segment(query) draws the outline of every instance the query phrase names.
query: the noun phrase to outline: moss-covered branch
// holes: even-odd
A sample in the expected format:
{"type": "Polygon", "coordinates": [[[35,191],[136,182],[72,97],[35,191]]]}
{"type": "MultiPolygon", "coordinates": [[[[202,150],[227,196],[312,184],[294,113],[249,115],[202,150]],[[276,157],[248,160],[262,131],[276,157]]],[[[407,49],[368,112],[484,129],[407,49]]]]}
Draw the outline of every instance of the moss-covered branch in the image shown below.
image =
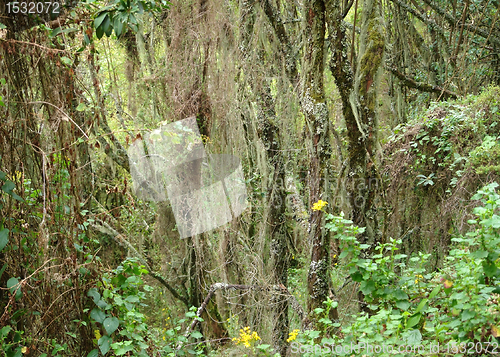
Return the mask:
{"type": "Polygon", "coordinates": [[[424,92],[437,93],[443,97],[443,99],[451,98],[455,99],[459,96],[457,94],[445,88],[435,85],[427,84],[429,83],[418,82],[412,78],[404,74],[397,69],[390,66],[385,67],[394,75],[400,80],[401,80],[404,85],[409,88],[413,88],[424,92]]]}
{"type": "MultiPolygon", "coordinates": [[[[461,23],[453,16],[433,1],[431,0],[424,0],[422,1],[433,9],[440,15],[441,15],[448,24],[453,27],[457,25],[463,25],[466,30],[471,33],[476,34],[484,38],[496,46],[500,48],[500,39],[493,33],[480,27],[476,26],[471,23],[461,23]]],[[[398,1],[396,0],[390,0],[393,1],[398,1]]]]}
{"type": "Polygon", "coordinates": [[[444,29],[440,26],[434,21],[410,6],[404,2],[400,0],[391,0],[391,1],[399,6],[406,11],[410,13],[428,26],[438,34],[439,34],[442,39],[446,42],[447,42],[445,34],[444,29]]]}
{"type": "Polygon", "coordinates": [[[272,5],[269,0],[261,0],[260,2],[263,9],[280,43],[280,48],[283,54],[285,62],[285,71],[292,85],[296,86],[298,82],[298,78],[297,61],[296,56],[294,55],[292,46],[282,20],[278,11],[272,5]]]}

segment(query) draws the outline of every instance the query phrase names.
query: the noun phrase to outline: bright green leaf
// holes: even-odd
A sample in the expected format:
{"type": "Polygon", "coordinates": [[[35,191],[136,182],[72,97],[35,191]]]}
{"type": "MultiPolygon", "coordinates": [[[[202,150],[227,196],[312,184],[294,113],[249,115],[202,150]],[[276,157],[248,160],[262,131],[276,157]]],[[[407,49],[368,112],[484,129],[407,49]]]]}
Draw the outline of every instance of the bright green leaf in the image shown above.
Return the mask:
{"type": "Polygon", "coordinates": [[[421,315],[422,314],[418,313],[409,318],[406,325],[406,328],[411,328],[419,323],[421,316],[421,315]]]}
{"type": "Polygon", "coordinates": [[[202,338],[204,336],[198,331],[194,331],[191,333],[191,337],[195,338],[196,339],[202,338]]]}
{"type": "Polygon", "coordinates": [[[99,351],[96,349],[95,349],[90,352],[89,353],[87,356],[88,357],[98,357],[99,351]]]}
{"type": "Polygon", "coordinates": [[[102,336],[98,341],[98,345],[101,352],[104,356],[108,352],[110,348],[110,344],[112,343],[112,339],[108,336],[102,336]]]}
{"type": "Polygon", "coordinates": [[[418,329],[414,329],[414,330],[409,331],[406,338],[406,345],[411,346],[419,345],[422,340],[422,336],[419,330],[418,329]]]}
{"type": "Polygon", "coordinates": [[[103,321],[103,325],[105,329],[108,334],[112,334],[118,328],[119,324],[119,320],[115,317],[108,317],[103,321]]]}
{"type": "Polygon", "coordinates": [[[424,307],[427,304],[428,300],[429,299],[423,299],[419,304],[416,309],[415,312],[416,313],[421,312],[424,307]]]}
{"type": "Polygon", "coordinates": [[[85,110],[87,108],[85,104],[82,102],[83,103],[79,103],[79,104],[76,109],[76,110],[80,112],[85,110]]]}
{"type": "Polygon", "coordinates": [[[94,308],[91,312],[90,317],[94,320],[99,323],[103,323],[106,317],[106,314],[102,311],[99,309],[94,308]]]}
{"type": "Polygon", "coordinates": [[[429,299],[433,299],[439,292],[441,288],[441,286],[439,285],[437,286],[436,286],[430,294],[429,297],[429,299]]]}
{"type": "Polygon", "coordinates": [[[407,311],[410,306],[410,303],[406,300],[401,300],[396,302],[396,306],[400,309],[404,311],[407,311]]]}
{"type": "Polygon", "coordinates": [[[15,293],[16,297],[16,299],[20,298],[22,295],[21,287],[20,286],[19,281],[17,278],[13,277],[7,281],[7,288],[9,288],[11,293],[15,293]]]}
{"type": "Polygon", "coordinates": [[[108,15],[107,12],[101,12],[94,21],[94,26],[96,29],[100,27],[100,26],[104,20],[108,15]]]}
{"type": "Polygon", "coordinates": [[[62,61],[65,65],[70,66],[73,64],[72,60],[67,57],[66,58],[65,56],[61,58],[61,63],[62,61]]]}

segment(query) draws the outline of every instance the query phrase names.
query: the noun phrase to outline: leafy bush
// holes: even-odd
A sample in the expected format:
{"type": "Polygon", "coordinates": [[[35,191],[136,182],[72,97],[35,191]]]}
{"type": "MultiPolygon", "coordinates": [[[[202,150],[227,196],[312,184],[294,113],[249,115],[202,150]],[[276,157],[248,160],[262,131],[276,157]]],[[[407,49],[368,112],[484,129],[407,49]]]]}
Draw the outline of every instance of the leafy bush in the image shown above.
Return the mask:
{"type": "Polygon", "coordinates": [[[138,310],[145,298],[145,292],[141,290],[151,290],[149,286],[143,284],[142,275],[148,272],[140,265],[136,259],[128,259],[110,274],[105,274],[97,288],[90,289],[87,295],[92,298],[96,306],[90,311],[90,316],[95,328],[96,343],[99,347],[90,352],[88,356],[98,356],[100,351],[102,355],[106,355],[111,349],[117,357],[126,354],[136,356],[148,356],[147,350],[150,346],[147,342],[147,326],[145,322],[145,316],[138,310]]]}
{"type": "MultiPolygon", "coordinates": [[[[353,322],[343,327],[341,333],[335,336],[325,334],[329,327],[336,327],[340,325],[327,319],[321,319],[325,328],[320,331],[305,331],[294,335],[292,348],[306,356],[331,355],[333,348],[337,355],[388,355],[401,356],[449,353],[459,356],[472,353],[479,355],[498,350],[500,333],[500,196],[496,191],[498,183],[492,183],[479,190],[471,199],[483,203],[472,211],[478,219],[469,221],[475,229],[464,236],[453,238],[453,246],[442,269],[435,272],[426,272],[424,268],[430,255],[421,253],[409,259],[406,255],[397,253],[400,240],[378,244],[374,255],[367,257],[369,245],[359,243],[355,236],[364,229],[353,226],[351,221],[331,215],[326,216],[326,228],[335,233],[343,249],[340,257],[352,280],[359,283],[359,290],[365,295],[365,300],[372,312],[353,315],[353,322]],[[368,346],[386,346],[385,354],[367,349],[368,346]],[[358,346],[358,351],[340,347],[358,346]],[[396,346],[408,346],[401,353],[396,346]]],[[[316,313],[324,314],[327,309],[317,309],[316,313]]],[[[325,305],[330,306],[337,302],[327,301],[325,305]]]]}

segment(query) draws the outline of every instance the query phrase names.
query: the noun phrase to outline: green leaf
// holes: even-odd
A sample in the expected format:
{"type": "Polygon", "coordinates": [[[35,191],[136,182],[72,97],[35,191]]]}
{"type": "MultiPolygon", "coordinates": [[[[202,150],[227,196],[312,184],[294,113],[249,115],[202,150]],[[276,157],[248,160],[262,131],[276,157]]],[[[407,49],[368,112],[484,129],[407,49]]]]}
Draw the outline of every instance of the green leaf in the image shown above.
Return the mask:
{"type": "Polygon", "coordinates": [[[0,29],[6,29],[7,28],[6,25],[5,25],[2,23],[0,23],[0,29]]]}
{"type": "Polygon", "coordinates": [[[482,262],[483,270],[486,276],[490,278],[496,275],[498,270],[500,270],[496,267],[495,263],[489,260],[485,260],[482,262]]]}
{"type": "Polygon", "coordinates": [[[22,347],[17,347],[13,352],[7,353],[7,357],[22,357],[22,347]]]}
{"type": "Polygon", "coordinates": [[[360,282],[363,281],[363,276],[359,271],[358,269],[357,271],[351,274],[351,276],[352,280],[356,282],[360,282]]]}
{"type": "Polygon", "coordinates": [[[11,194],[14,188],[15,188],[15,184],[11,181],[7,180],[5,184],[3,185],[1,189],[6,193],[11,194]]]}
{"type": "Polygon", "coordinates": [[[418,344],[422,341],[422,336],[419,330],[418,329],[414,329],[414,330],[409,331],[406,338],[406,344],[410,346],[414,346],[418,344]]]}
{"type": "Polygon", "coordinates": [[[65,56],[61,58],[61,62],[68,66],[71,66],[73,64],[72,60],[67,57],[65,57],[65,56]]]}
{"type": "Polygon", "coordinates": [[[202,335],[199,331],[194,331],[191,333],[191,337],[195,338],[196,339],[202,338],[203,337],[203,333],[202,335]]]}
{"type": "Polygon", "coordinates": [[[90,317],[95,321],[102,324],[106,317],[106,314],[102,311],[99,309],[94,308],[91,312],[90,317]]]}
{"type": "Polygon", "coordinates": [[[140,301],[139,297],[135,295],[131,295],[129,296],[125,299],[126,301],[131,303],[138,302],[140,301]]]}
{"type": "Polygon", "coordinates": [[[423,299],[419,304],[416,309],[415,312],[415,313],[419,313],[424,307],[427,304],[428,300],[429,299],[423,299]]]}
{"type": "Polygon", "coordinates": [[[99,39],[101,39],[104,33],[104,30],[102,26],[98,26],[100,27],[96,28],[96,37],[99,39]]]}
{"type": "Polygon", "coordinates": [[[323,308],[318,308],[320,307],[316,308],[315,307],[314,312],[315,314],[319,314],[325,311],[324,310],[323,308]]]}
{"type": "Polygon", "coordinates": [[[92,297],[94,302],[94,303],[98,304],[97,303],[101,298],[101,296],[99,292],[94,288],[90,288],[87,294],[88,297],[92,297]]]}
{"type": "Polygon", "coordinates": [[[0,330],[0,338],[4,338],[12,329],[9,325],[5,326],[1,329],[0,330]]]}
{"type": "Polygon", "coordinates": [[[8,243],[9,241],[9,230],[5,228],[1,230],[0,231],[0,253],[8,243]]]}
{"type": "Polygon", "coordinates": [[[271,345],[267,344],[263,344],[255,346],[256,348],[257,349],[261,351],[266,352],[270,347],[271,349],[271,345]]]}
{"type": "Polygon", "coordinates": [[[12,181],[8,180],[6,180],[6,182],[1,188],[1,190],[13,197],[15,199],[21,202],[23,202],[23,199],[12,191],[16,188],[16,187],[14,183],[12,181]]]}
{"type": "Polygon", "coordinates": [[[110,36],[113,28],[112,25],[110,17],[109,16],[105,18],[105,19],[101,25],[101,26],[108,37],[110,36]]]}
{"type": "Polygon", "coordinates": [[[0,270],[0,278],[1,278],[8,265],[8,263],[5,263],[0,270]]]}
{"type": "Polygon", "coordinates": [[[87,108],[85,104],[82,102],[81,104],[80,102],[76,109],[77,111],[81,112],[85,110],[87,108]]]}
{"type": "Polygon", "coordinates": [[[22,295],[21,287],[20,287],[18,278],[12,277],[7,282],[7,288],[9,288],[11,293],[15,293],[16,297],[16,299],[20,298],[22,295]]]}
{"type": "Polygon", "coordinates": [[[133,346],[122,346],[118,348],[115,353],[116,353],[117,356],[119,356],[123,355],[128,352],[133,350],[134,349],[133,346]]]}
{"type": "Polygon", "coordinates": [[[462,321],[465,321],[470,319],[475,316],[475,312],[470,310],[464,310],[462,313],[461,317],[462,321]]]}
{"type": "Polygon", "coordinates": [[[407,311],[410,306],[410,303],[406,300],[401,300],[396,302],[396,306],[400,309],[404,311],[407,311]]]}
{"type": "Polygon", "coordinates": [[[436,286],[430,294],[429,297],[429,299],[432,299],[440,292],[441,286],[436,286]]]}
{"type": "Polygon", "coordinates": [[[485,258],[488,256],[488,251],[484,250],[478,250],[471,253],[471,257],[472,257],[476,259],[480,259],[485,258]]]}
{"type": "Polygon", "coordinates": [[[60,33],[62,32],[62,31],[61,27],[56,27],[58,28],[53,29],[50,34],[49,37],[50,38],[52,38],[56,36],[60,33]]]}
{"type": "Polygon", "coordinates": [[[112,340],[109,336],[102,336],[98,341],[98,345],[101,352],[104,356],[109,351],[112,340]]]}
{"type": "Polygon", "coordinates": [[[68,33],[76,32],[80,31],[76,28],[67,28],[63,30],[62,29],[62,33],[68,33]]]}
{"type": "Polygon", "coordinates": [[[87,356],[88,357],[98,357],[99,352],[98,349],[95,349],[90,352],[89,353],[87,356]]]}
{"type": "Polygon", "coordinates": [[[107,12],[101,12],[96,18],[94,21],[94,26],[96,29],[99,28],[102,23],[108,14],[107,12]]]}
{"type": "Polygon", "coordinates": [[[124,24],[123,23],[119,17],[116,17],[114,20],[114,27],[115,33],[117,37],[120,37],[123,31],[124,24]]]}
{"type": "Polygon", "coordinates": [[[398,300],[408,300],[409,297],[408,296],[402,289],[397,289],[392,293],[394,297],[398,300]]]}
{"type": "Polygon", "coordinates": [[[369,280],[367,281],[363,281],[360,285],[360,290],[364,295],[368,295],[372,293],[375,289],[375,283],[373,280],[369,280]]]}
{"type": "Polygon", "coordinates": [[[421,314],[420,313],[416,313],[408,319],[406,326],[406,328],[411,328],[419,323],[421,316],[421,314]]]}
{"type": "Polygon", "coordinates": [[[105,329],[108,334],[112,334],[118,328],[119,324],[119,320],[115,317],[108,317],[103,321],[103,325],[105,329]]]}

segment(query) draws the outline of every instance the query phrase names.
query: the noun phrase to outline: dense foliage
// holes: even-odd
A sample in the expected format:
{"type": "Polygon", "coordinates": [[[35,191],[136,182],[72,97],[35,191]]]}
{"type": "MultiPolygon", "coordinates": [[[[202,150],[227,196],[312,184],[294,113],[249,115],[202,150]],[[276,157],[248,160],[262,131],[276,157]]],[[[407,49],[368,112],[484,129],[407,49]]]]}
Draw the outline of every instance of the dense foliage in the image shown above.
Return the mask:
{"type": "MultiPolygon", "coordinates": [[[[246,356],[329,355],[488,355],[500,352],[500,161],[500,41],[499,2],[486,0],[344,0],[258,0],[60,0],[60,12],[36,12],[43,2],[0,2],[0,356],[246,356]],[[207,157],[176,169],[171,176],[181,180],[187,172],[194,172],[188,187],[210,186],[224,178],[246,187],[247,197],[238,197],[247,208],[239,215],[233,213],[227,184],[217,187],[227,198],[230,223],[181,239],[178,214],[197,215],[189,204],[177,209],[165,192],[147,193],[166,180],[157,173],[161,160],[152,160],[154,141],[171,136],[170,149],[182,144],[177,133],[147,134],[184,118],[194,118],[207,157]],[[216,170],[203,182],[214,153],[238,156],[243,179],[216,170]],[[138,166],[129,149],[144,150],[148,165],[138,166]],[[155,173],[139,183],[136,166],[155,173]]],[[[219,213],[218,205],[202,212],[219,213]]],[[[192,140],[186,146],[189,153],[196,142],[192,140]]]]}

